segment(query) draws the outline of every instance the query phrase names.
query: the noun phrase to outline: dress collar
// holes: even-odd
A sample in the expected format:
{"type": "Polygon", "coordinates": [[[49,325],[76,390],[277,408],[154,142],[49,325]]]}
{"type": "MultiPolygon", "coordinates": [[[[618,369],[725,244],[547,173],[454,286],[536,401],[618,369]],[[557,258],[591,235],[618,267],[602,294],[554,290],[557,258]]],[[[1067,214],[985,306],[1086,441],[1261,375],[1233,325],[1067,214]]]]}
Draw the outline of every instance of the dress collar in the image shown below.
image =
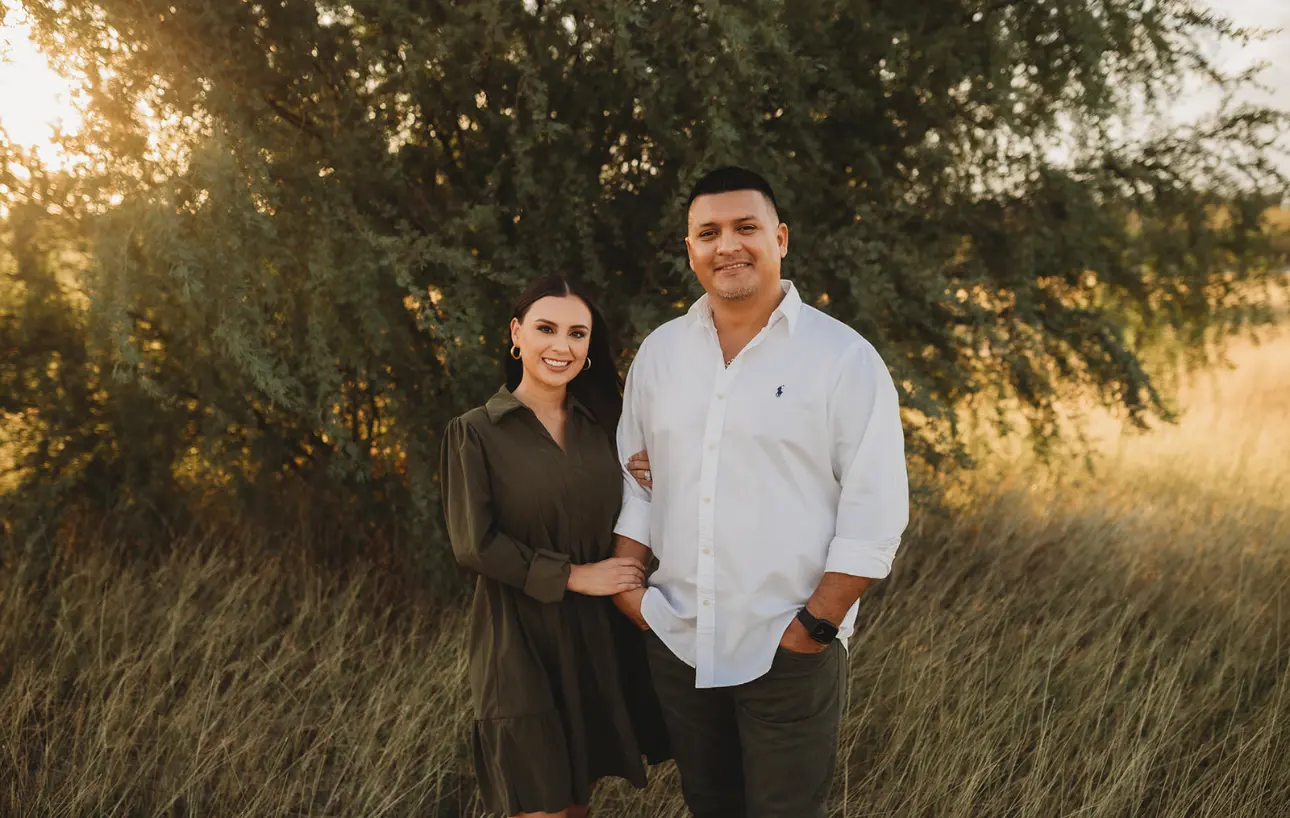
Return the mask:
{"type": "MultiPolygon", "coordinates": [[[[502,418],[516,410],[529,408],[506,387],[502,386],[485,404],[485,410],[489,418],[494,424],[499,423],[502,418]]],[[[579,401],[571,394],[567,394],[566,400],[568,409],[581,413],[593,421],[596,420],[593,414],[579,401]]]]}

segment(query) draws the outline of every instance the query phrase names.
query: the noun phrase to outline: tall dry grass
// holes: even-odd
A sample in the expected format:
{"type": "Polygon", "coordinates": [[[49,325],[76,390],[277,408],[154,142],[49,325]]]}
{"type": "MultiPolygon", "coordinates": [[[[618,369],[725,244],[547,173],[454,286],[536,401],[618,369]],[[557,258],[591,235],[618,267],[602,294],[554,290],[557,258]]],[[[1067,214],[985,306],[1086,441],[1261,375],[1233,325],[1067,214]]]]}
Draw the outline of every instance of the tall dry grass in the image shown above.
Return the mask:
{"type": "MultiPolygon", "coordinates": [[[[1095,426],[1103,456],[1095,473],[996,458],[965,482],[948,488],[951,510],[917,515],[894,575],[866,599],[852,653],[853,679],[834,814],[852,816],[1275,816],[1290,813],[1287,581],[1290,565],[1290,341],[1234,350],[1237,370],[1206,375],[1184,390],[1182,423],[1147,435],[1128,434],[1106,421],[1095,426]]],[[[277,560],[249,565],[231,556],[249,549],[223,543],[195,543],[151,570],[90,550],[68,559],[51,588],[23,587],[14,565],[0,579],[0,813],[9,816],[479,816],[464,746],[467,714],[461,613],[394,606],[375,571],[330,579],[310,566],[277,560]]],[[[597,795],[597,815],[682,816],[674,772],[664,766],[644,793],[610,784],[597,795]]]]}

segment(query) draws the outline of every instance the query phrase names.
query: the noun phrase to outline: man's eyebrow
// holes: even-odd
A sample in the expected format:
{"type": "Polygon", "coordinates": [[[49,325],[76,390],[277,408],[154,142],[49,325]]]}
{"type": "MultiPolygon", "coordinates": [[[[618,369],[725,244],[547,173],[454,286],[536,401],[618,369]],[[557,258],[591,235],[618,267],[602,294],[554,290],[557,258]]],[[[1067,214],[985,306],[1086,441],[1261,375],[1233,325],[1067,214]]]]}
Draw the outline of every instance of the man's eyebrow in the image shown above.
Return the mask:
{"type": "MultiPolygon", "coordinates": [[[[754,215],[747,215],[731,220],[737,223],[739,222],[757,221],[757,217],[754,215]]],[[[695,226],[698,228],[703,228],[719,226],[719,223],[714,221],[709,221],[695,226]]]]}

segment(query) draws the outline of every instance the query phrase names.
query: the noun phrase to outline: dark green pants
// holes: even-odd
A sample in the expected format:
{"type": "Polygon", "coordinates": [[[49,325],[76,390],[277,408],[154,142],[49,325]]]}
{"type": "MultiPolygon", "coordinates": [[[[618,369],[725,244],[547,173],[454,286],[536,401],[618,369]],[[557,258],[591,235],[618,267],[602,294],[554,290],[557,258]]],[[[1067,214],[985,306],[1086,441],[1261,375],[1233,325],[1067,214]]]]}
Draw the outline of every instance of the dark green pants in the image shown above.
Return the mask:
{"type": "Polygon", "coordinates": [[[647,635],[650,668],[681,777],[684,798],[695,818],[823,818],[836,763],[838,734],[846,689],[846,649],[836,642],[815,656],[778,650],[769,673],[751,682],[734,687],[695,689],[695,670],[677,658],[654,634],[647,635]]]}

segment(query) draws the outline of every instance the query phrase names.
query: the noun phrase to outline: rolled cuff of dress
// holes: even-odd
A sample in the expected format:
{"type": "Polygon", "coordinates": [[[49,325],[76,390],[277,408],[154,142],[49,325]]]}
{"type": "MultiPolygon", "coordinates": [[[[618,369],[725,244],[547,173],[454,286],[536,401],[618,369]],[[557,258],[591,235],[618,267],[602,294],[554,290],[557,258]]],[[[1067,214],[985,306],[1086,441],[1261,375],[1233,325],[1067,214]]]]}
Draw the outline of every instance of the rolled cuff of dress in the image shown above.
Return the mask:
{"type": "Polygon", "coordinates": [[[835,537],[830,544],[824,572],[877,579],[882,579],[889,575],[893,560],[900,543],[899,538],[877,543],[866,542],[839,537],[835,537]]]}
{"type": "Polygon", "coordinates": [[[548,603],[561,601],[565,593],[571,569],[569,555],[540,549],[535,551],[530,562],[523,589],[526,594],[540,602],[548,603]]]}
{"type": "Polygon", "coordinates": [[[625,499],[614,529],[615,534],[629,538],[650,548],[650,527],[651,505],[649,501],[628,494],[625,499]]]}

